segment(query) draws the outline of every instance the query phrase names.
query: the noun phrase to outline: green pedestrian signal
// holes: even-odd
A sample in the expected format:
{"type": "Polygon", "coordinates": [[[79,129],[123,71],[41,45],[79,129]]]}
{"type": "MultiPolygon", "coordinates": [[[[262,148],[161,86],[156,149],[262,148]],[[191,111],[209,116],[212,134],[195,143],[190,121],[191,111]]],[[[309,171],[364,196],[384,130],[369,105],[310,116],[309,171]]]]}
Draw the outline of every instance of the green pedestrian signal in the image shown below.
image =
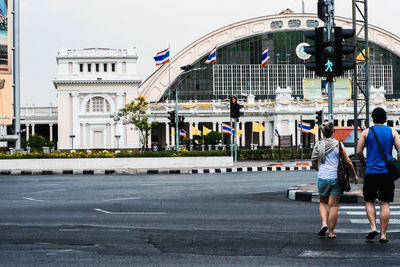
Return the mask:
{"type": "Polygon", "coordinates": [[[333,73],[333,65],[334,65],[332,61],[329,59],[328,59],[326,63],[323,65],[326,67],[325,70],[326,73],[333,73]]]}

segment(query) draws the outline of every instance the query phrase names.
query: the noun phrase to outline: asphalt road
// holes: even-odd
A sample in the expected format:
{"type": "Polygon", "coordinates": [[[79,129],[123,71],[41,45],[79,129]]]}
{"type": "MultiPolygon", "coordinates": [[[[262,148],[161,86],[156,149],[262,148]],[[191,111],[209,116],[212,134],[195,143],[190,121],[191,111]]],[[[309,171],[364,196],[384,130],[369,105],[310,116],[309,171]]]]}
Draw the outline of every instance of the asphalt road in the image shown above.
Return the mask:
{"type": "Polygon", "coordinates": [[[372,266],[399,265],[400,261],[400,206],[393,207],[392,222],[388,236],[389,244],[368,243],[363,239],[369,228],[361,205],[342,205],[337,230],[338,239],[319,238],[316,234],[321,226],[317,203],[288,200],[286,196],[287,188],[294,185],[315,182],[317,172],[309,171],[279,172],[187,175],[79,176],[0,176],[0,266],[226,266],[296,266],[301,265],[324,266],[372,266]]]}

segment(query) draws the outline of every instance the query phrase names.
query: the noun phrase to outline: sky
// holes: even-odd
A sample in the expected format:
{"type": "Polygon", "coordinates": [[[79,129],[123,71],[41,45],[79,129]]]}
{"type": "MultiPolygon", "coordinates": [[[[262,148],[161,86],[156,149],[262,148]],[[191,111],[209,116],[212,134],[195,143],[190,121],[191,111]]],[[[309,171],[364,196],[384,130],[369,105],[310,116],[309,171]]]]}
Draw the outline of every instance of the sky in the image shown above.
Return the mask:
{"type": "MultiPolygon", "coordinates": [[[[154,63],[153,57],[157,52],[166,49],[170,43],[172,56],[176,54],[194,41],[211,32],[227,25],[252,18],[276,14],[288,8],[299,14],[302,10],[302,0],[281,0],[277,1],[269,0],[204,0],[200,1],[186,0],[78,0],[20,0],[21,8],[20,12],[21,19],[20,32],[21,50],[21,106],[57,106],[56,93],[52,81],[57,73],[56,54],[61,47],[77,49],[90,48],[121,48],[136,47],[138,56],[137,70],[139,79],[144,80],[154,72],[157,68],[154,63]]],[[[400,0],[368,0],[369,23],[389,31],[400,37],[400,27],[397,20],[400,0]]],[[[335,15],[350,18],[352,14],[352,0],[335,0],[335,15]]],[[[317,7],[317,0],[304,0],[305,6],[305,13],[316,13],[317,7]]]]}

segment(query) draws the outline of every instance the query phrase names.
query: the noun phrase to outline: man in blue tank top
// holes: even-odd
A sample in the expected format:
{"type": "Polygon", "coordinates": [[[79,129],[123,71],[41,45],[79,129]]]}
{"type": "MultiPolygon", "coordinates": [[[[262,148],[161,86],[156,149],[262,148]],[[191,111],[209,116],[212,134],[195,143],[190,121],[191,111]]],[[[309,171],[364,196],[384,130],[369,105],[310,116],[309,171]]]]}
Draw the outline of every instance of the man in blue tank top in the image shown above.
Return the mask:
{"type": "MultiPolygon", "coordinates": [[[[365,129],[362,133],[358,142],[357,149],[357,154],[362,164],[366,166],[364,181],[363,191],[366,208],[366,212],[371,226],[371,230],[365,238],[368,240],[374,239],[378,234],[376,226],[376,217],[375,200],[378,199],[380,206],[380,243],[387,243],[386,231],[389,223],[390,215],[390,209],[389,202],[393,202],[394,192],[395,187],[393,179],[386,166],[385,161],[382,156],[371,129],[365,129]],[[367,157],[365,160],[363,153],[364,146],[367,150],[367,157]]],[[[400,159],[400,140],[397,131],[385,125],[387,116],[385,110],[381,108],[375,108],[372,113],[372,117],[374,124],[373,128],[381,145],[385,155],[388,160],[392,159],[393,144],[397,151],[397,158],[400,159]]]]}

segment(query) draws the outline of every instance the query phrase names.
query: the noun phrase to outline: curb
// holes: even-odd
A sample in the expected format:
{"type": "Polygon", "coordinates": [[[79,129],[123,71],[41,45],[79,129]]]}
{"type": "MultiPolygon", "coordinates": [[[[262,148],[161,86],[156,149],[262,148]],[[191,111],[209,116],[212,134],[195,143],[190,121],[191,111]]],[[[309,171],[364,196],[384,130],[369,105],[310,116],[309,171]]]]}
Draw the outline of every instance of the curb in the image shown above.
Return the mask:
{"type": "MultiPolygon", "coordinates": [[[[292,200],[305,201],[319,203],[319,196],[318,192],[316,192],[304,191],[299,188],[310,185],[312,184],[303,184],[298,186],[290,187],[287,191],[287,198],[291,199],[292,200]]],[[[350,194],[345,192],[342,196],[340,202],[341,203],[364,203],[363,196],[358,194],[350,194]]]]}
{"type": "Polygon", "coordinates": [[[121,175],[146,174],[201,174],[224,173],[251,172],[281,171],[311,170],[311,166],[265,166],[263,167],[255,167],[221,168],[192,169],[145,169],[147,170],[139,169],[119,169],[97,170],[6,170],[0,171],[0,175],[96,175],[114,175],[112,174],[121,175]]]}

